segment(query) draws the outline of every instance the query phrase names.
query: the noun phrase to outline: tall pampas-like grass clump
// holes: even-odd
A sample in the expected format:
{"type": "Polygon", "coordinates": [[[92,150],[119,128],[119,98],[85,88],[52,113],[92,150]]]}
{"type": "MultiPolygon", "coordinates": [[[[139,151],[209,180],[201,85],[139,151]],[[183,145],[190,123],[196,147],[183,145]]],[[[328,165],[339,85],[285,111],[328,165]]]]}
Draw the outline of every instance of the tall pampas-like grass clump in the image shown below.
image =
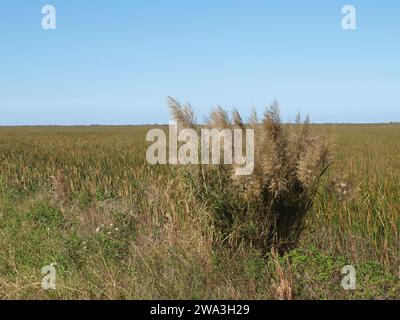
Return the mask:
{"type": "Polygon", "coordinates": [[[168,102],[173,119],[178,122],[178,128],[193,128],[200,130],[203,126],[219,130],[230,129],[240,129],[246,134],[246,128],[255,129],[255,167],[252,176],[235,176],[235,165],[208,165],[186,166],[181,169],[187,185],[202,205],[206,205],[210,212],[217,241],[233,247],[250,245],[268,254],[272,248],[282,253],[296,246],[304,226],[306,215],[310,210],[324,174],[330,165],[327,138],[320,136],[311,136],[309,117],[302,121],[298,115],[295,124],[282,124],[278,105],[276,101],[266,110],[262,120],[258,119],[256,112],[252,111],[249,121],[245,123],[237,110],[233,111],[231,115],[221,107],[217,107],[210,115],[205,125],[196,125],[195,114],[190,104],[182,105],[175,99],[169,98],[168,102]]]}

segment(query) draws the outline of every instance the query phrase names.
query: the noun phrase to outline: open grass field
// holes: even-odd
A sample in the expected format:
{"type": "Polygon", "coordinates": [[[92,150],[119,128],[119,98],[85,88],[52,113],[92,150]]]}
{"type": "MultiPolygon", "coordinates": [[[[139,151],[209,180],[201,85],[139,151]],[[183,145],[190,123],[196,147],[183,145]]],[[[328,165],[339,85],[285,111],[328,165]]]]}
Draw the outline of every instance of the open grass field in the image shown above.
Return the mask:
{"type": "Polygon", "coordinates": [[[209,209],[189,192],[178,169],[172,166],[150,166],[146,160],[146,134],[150,127],[0,127],[0,298],[9,299],[282,299],[399,299],[400,233],[400,125],[388,125],[313,125],[311,129],[317,132],[327,131],[331,139],[333,164],[325,177],[309,214],[298,246],[283,255],[273,253],[265,255],[252,246],[240,246],[234,249],[216,244],[209,209]],[[58,274],[56,290],[42,290],[42,267],[54,263],[58,274]],[[341,286],[342,269],[346,264],[356,267],[356,290],[345,291],[341,286]]]}

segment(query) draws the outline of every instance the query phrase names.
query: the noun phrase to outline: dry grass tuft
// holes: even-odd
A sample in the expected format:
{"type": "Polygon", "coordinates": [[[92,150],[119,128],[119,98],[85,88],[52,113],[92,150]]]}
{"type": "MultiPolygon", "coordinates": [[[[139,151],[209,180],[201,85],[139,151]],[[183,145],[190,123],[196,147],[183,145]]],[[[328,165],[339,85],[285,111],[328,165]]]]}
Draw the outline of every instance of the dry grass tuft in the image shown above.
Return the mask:
{"type": "Polygon", "coordinates": [[[56,176],[50,176],[52,189],[52,194],[55,201],[63,203],[67,201],[69,196],[69,192],[67,187],[65,178],[63,174],[59,171],[58,171],[56,176]]]}
{"type": "MultiPolygon", "coordinates": [[[[266,253],[274,246],[281,252],[288,250],[297,244],[304,224],[304,220],[312,205],[319,186],[321,178],[329,166],[328,147],[325,139],[318,137],[311,137],[309,129],[309,118],[303,124],[298,117],[298,123],[294,125],[295,130],[291,132],[281,123],[278,104],[275,100],[272,105],[266,109],[262,123],[258,122],[256,112],[252,112],[249,125],[244,124],[242,118],[237,110],[233,111],[231,120],[226,110],[218,107],[212,112],[209,118],[209,124],[212,128],[221,130],[240,127],[245,135],[245,128],[249,126],[255,130],[258,143],[255,147],[256,160],[254,174],[248,177],[238,177],[234,175],[235,166],[222,165],[206,166],[198,166],[194,172],[192,167],[188,172],[188,181],[192,184],[192,188],[202,203],[207,203],[214,217],[214,224],[220,232],[220,240],[236,246],[245,243],[261,248],[266,253]]],[[[176,121],[182,122],[186,110],[178,105],[174,105],[172,115],[176,121]]]]}
{"type": "Polygon", "coordinates": [[[292,274],[290,267],[289,261],[286,261],[289,266],[288,268],[283,267],[279,260],[279,254],[274,250],[272,250],[271,254],[275,269],[275,273],[277,280],[272,280],[272,287],[275,291],[275,298],[279,300],[294,300],[294,296],[293,287],[294,289],[292,274]]]}

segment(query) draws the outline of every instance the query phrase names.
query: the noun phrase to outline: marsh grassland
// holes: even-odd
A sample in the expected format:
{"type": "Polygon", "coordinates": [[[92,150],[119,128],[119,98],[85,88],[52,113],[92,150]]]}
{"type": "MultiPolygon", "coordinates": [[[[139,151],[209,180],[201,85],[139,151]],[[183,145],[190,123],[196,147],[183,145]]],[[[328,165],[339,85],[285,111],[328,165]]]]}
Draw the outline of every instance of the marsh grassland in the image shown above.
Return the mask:
{"type": "Polygon", "coordinates": [[[400,159],[400,125],[383,125],[311,125],[312,132],[327,132],[330,136],[333,163],[324,176],[310,211],[304,222],[304,229],[296,246],[282,252],[263,250],[249,242],[226,246],[226,240],[219,237],[210,209],[205,200],[196,196],[179,168],[167,165],[151,166],[146,161],[146,134],[150,127],[0,127],[0,298],[9,299],[399,299],[400,159]],[[347,292],[340,286],[342,267],[353,264],[357,272],[357,289],[347,292]],[[57,289],[46,291],[41,288],[42,267],[56,262],[57,289]]]}

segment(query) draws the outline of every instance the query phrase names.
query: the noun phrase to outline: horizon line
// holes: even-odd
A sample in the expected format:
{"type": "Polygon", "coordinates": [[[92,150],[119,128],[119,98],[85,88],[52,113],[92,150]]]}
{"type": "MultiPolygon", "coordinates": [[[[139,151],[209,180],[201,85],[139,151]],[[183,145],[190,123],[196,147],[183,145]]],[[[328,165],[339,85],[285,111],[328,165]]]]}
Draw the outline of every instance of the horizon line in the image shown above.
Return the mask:
{"type": "MultiPolygon", "coordinates": [[[[129,127],[152,126],[168,126],[168,123],[154,123],[152,124],[148,123],[146,124],[36,124],[6,125],[0,124],[0,128],[22,128],[26,127],[30,128],[41,127],[129,127]]],[[[385,125],[389,125],[400,124],[400,121],[388,121],[386,122],[310,122],[311,125],[385,125]]],[[[281,122],[285,125],[290,124],[296,124],[291,122],[281,122]]],[[[205,125],[205,123],[199,123],[199,125],[205,125]]]]}

